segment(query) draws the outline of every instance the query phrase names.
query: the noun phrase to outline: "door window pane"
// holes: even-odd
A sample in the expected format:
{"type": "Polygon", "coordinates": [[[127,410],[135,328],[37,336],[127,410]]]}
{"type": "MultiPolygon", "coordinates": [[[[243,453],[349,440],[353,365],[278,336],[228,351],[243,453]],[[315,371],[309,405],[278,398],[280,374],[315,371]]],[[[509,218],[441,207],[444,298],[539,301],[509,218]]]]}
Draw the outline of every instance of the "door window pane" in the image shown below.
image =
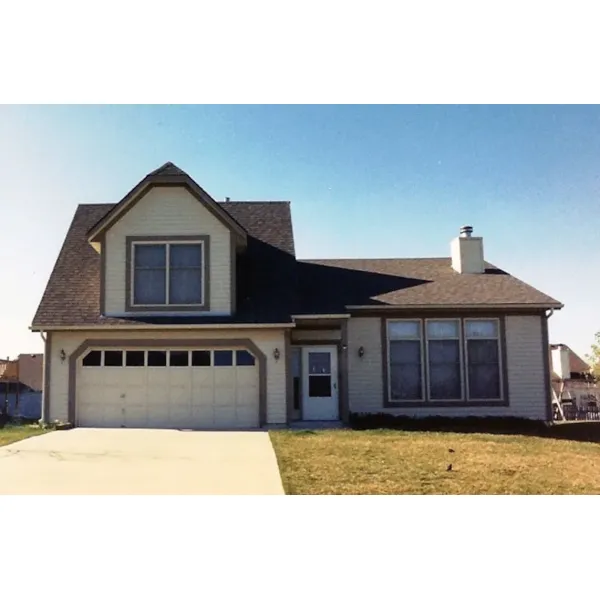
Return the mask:
{"type": "Polygon", "coordinates": [[[166,366],[167,362],[167,351],[158,351],[154,350],[152,351],[148,351],[148,367],[162,367],[166,366]]]}
{"type": "Polygon", "coordinates": [[[229,350],[214,350],[214,366],[233,366],[233,351],[229,350]]]}
{"type": "Polygon", "coordinates": [[[125,363],[127,367],[141,367],[145,366],[145,353],[142,349],[142,351],[126,351],[125,363]]]}
{"type": "Polygon", "coordinates": [[[310,375],[309,378],[309,397],[331,397],[331,375],[310,375]]]}
{"type": "Polygon", "coordinates": [[[255,366],[255,359],[253,355],[249,352],[245,350],[238,350],[236,353],[236,366],[255,366]]]}
{"type": "Polygon", "coordinates": [[[169,353],[169,365],[172,367],[189,367],[189,352],[186,350],[171,350],[169,353]]]}
{"type": "Polygon", "coordinates": [[[119,367],[123,366],[123,351],[104,351],[104,366],[119,367]]]}
{"type": "Polygon", "coordinates": [[[83,359],[82,363],[84,367],[101,366],[101,351],[97,350],[93,350],[88,353],[83,359]]]}
{"type": "Polygon", "coordinates": [[[327,374],[331,373],[331,354],[328,352],[311,352],[308,353],[308,364],[309,374],[327,374]]]}
{"type": "Polygon", "coordinates": [[[207,367],[211,366],[211,351],[207,350],[201,350],[197,351],[192,351],[192,366],[196,366],[207,367]]]}

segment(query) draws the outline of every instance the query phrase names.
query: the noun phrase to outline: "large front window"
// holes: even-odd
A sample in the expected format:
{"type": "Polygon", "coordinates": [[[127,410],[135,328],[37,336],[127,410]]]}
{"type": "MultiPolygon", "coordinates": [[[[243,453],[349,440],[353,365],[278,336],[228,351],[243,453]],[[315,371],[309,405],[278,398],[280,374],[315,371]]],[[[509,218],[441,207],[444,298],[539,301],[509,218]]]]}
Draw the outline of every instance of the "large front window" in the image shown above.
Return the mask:
{"type": "Polygon", "coordinates": [[[502,400],[502,394],[500,328],[498,319],[414,319],[410,320],[390,320],[387,324],[388,350],[388,384],[390,402],[403,402],[486,401],[502,400]]]}
{"type": "Polygon", "coordinates": [[[196,243],[145,243],[135,242],[133,246],[133,306],[201,306],[203,302],[204,247],[202,242],[196,243]]]}

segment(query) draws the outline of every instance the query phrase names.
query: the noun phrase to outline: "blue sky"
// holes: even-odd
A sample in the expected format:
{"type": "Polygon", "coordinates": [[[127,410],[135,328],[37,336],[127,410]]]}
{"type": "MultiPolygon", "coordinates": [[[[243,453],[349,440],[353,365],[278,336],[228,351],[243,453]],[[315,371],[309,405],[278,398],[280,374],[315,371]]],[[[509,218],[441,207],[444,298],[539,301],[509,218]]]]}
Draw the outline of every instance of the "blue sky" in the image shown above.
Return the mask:
{"type": "Polygon", "coordinates": [[[565,308],[550,319],[550,341],[567,343],[580,353],[586,353],[600,324],[597,307],[600,294],[600,107],[591,106],[4,106],[0,107],[0,290],[0,357],[42,350],[41,339],[27,331],[78,203],[116,202],[148,172],[170,160],[185,170],[217,200],[291,200],[297,253],[300,258],[449,256],[449,242],[463,224],[471,224],[484,239],[486,259],[565,303],[565,308]]]}

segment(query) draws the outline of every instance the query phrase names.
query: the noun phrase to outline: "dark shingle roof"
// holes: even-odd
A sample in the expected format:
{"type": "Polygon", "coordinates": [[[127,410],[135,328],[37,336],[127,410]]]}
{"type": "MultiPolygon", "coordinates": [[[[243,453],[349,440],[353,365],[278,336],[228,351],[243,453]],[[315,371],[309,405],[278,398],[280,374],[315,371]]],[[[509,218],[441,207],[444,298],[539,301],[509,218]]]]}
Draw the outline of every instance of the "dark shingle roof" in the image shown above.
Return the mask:
{"type": "Polygon", "coordinates": [[[248,248],[238,262],[238,309],[235,317],[121,318],[102,317],[100,313],[100,256],[87,241],[87,231],[113,208],[115,204],[84,204],[78,206],[33,321],[33,327],[70,326],[147,323],[166,324],[171,323],[286,322],[290,320],[291,304],[295,288],[294,273],[294,244],[289,202],[228,202],[219,204],[245,228],[248,234],[248,248]]]}
{"type": "Polygon", "coordinates": [[[452,268],[450,258],[398,259],[351,259],[296,261],[289,202],[221,202],[221,206],[247,231],[247,251],[239,257],[237,273],[237,314],[233,317],[153,317],[114,318],[100,316],[100,257],[87,241],[88,230],[113,208],[114,204],[79,205],[70,227],[33,322],[33,328],[49,328],[53,326],[86,326],[115,324],[274,323],[289,322],[292,314],[327,314],[345,312],[348,305],[409,307],[414,306],[506,305],[540,305],[559,308],[561,303],[488,263],[485,274],[458,274],[452,268]]]}
{"type": "Polygon", "coordinates": [[[299,292],[302,304],[307,313],[316,312],[327,313],[344,312],[344,306],[411,306],[430,305],[434,306],[481,305],[501,304],[506,305],[538,304],[559,307],[561,303],[487,262],[485,274],[459,274],[451,267],[451,258],[421,258],[401,259],[344,259],[299,261],[299,292]]]}

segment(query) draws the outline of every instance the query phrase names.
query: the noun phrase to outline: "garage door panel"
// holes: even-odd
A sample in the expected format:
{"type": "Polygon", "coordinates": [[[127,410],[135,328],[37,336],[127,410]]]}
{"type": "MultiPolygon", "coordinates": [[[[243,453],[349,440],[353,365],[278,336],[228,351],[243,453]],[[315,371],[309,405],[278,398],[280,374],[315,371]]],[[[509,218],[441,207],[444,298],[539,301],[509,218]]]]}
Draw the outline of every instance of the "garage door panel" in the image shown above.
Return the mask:
{"type": "MultiPolygon", "coordinates": [[[[225,429],[239,427],[258,427],[259,402],[258,367],[250,365],[238,367],[228,364],[233,359],[234,365],[236,353],[218,355],[218,363],[222,366],[215,366],[214,354],[212,350],[199,356],[190,354],[197,366],[166,366],[145,366],[146,361],[140,359],[140,350],[136,348],[137,356],[131,356],[127,367],[128,349],[110,349],[123,352],[124,366],[103,367],[104,360],[83,367],[80,360],[77,373],[76,416],[78,425],[104,427],[139,427],[196,429],[211,428],[225,429]]],[[[168,346],[164,355],[171,364],[168,346]]],[[[93,350],[100,354],[104,350],[93,350]]]]}
{"type": "Polygon", "coordinates": [[[127,427],[140,428],[147,427],[147,421],[148,423],[147,414],[147,410],[146,406],[127,406],[125,410],[125,426],[127,427]]]}

